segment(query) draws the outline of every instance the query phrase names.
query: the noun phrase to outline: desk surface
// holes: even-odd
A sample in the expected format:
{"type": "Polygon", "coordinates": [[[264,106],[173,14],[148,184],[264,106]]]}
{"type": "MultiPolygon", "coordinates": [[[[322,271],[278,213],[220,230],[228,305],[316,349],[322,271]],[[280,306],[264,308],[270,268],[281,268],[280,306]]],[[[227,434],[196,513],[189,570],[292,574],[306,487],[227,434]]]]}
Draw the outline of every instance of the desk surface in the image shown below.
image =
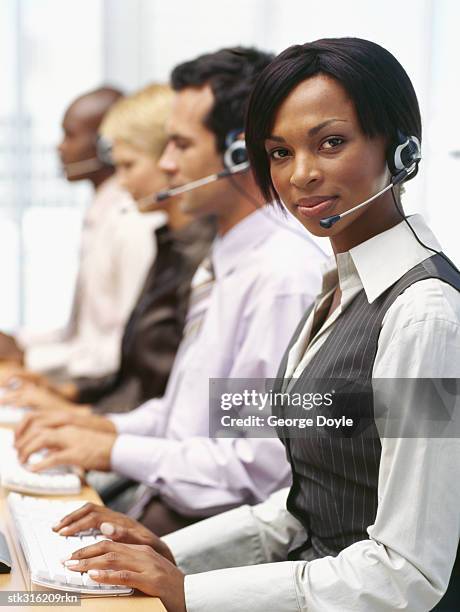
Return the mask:
{"type": "MultiPolygon", "coordinates": [[[[123,596],[88,598],[81,598],[81,609],[88,611],[92,610],[99,611],[105,610],[110,606],[110,611],[131,612],[165,612],[165,608],[158,599],[146,596],[140,593],[136,593],[131,596],[123,596]]],[[[18,557],[20,553],[17,549],[19,543],[14,541],[14,537],[8,526],[7,519],[6,496],[7,492],[0,486],[0,529],[6,536],[13,563],[11,574],[0,575],[0,591],[28,591],[27,582],[22,573],[18,557]]],[[[100,499],[95,491],[86,485],[78,496],[68,496],[60,498],[65,500],[81,499],[100,503],[100,499]]],[[[19,606],[10,607],[0,606],[0,609],[7,609],[22,612],[30,612],[31,607],[19,606]]],[[[45,612],[53,610],[62,610],[64,606],[39,606],[38,610],[45,612]]],[[[72,605],[68,610],[74,609],[72,605]]]]}

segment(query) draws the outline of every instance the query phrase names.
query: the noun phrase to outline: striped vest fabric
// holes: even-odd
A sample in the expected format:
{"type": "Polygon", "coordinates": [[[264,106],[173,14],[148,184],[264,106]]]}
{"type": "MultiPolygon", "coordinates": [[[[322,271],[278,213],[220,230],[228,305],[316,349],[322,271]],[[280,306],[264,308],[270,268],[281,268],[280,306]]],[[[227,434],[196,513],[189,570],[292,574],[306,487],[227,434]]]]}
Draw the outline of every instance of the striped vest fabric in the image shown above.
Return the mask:
{"type": "MultiPolygon", "coordinates": [[[[460,291],[460,274],[439,255],[434,255],[410,270],[370,305],[363,290],[359,293],[341,315],[321,349],[313,358],[289,389],[289,393],[331,392],[331,384],[339,382],[330,417],[351,416],[358,420],[363,431],[339,432],[332,428],[315,429],[300,437],[287,429],[279,428],[278,433],[285,447],[292,468],[293,480],[287,503],[288,510],[301,522],[305,530],[291,546],[288,559],[311,560],[329,555],[336,556],[340,551],[354,543],[368,538],[367,527],[374,523],[377,510],[377,489],[381,450],[381,444],[373,417],[372,374],[382,322],[387,311],[399,295],[416,282],[431,278],[440,279],[460,291]]],[[[275,390],[282,391],[289,352],[300,334],[311,310],[302,319],[281,363],[275,390]]],[[[278,416],[305,417],[305,411],[300,407],[295,415],[291,406],[288,415],[282,407],[277,407],[278,416]]],[[[315,418],[315,408],[309,411],[308,417],[315,418]]],[[[319,413],[325,415],[323,406],[319,413]]]]}

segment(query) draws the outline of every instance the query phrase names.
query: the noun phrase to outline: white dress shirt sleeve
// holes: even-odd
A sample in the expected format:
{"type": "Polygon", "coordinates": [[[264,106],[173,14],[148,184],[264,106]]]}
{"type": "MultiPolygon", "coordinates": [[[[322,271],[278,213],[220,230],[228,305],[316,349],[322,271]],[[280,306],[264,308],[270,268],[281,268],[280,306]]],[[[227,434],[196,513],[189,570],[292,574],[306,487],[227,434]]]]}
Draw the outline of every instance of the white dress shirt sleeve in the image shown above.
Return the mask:
{"type": "Polygon", "coordinates": [[[172,551],[177,564],[184,573],[191,574],[210,570],[280,561],[286,559],[289,543],[302,526],[287,510],[286,503],[289,487],[273,493],[266,501],[254,506],[245,505],[214,516],[168,535],[163,538],[172,551]]]}
{"type": "MultiPolygon", "coordinates": [[[[185,576],[187,612],[235,612],[245,609],[248,601],[252,612],[291,612],[295,610],[313,612],[334,612],[353,611],[392,612],[396,609],[428,611],[439,601],[446,589],[460,539],[460,490],[457,484],[460,474],[460,442],[459,438],[383,438],[378,488],[378,511],[374,525],[368,528],[369,538],[346,548],[336,558],[328,557],[310,562],[269,563],[248,568],[221,570],[185,576]]],[[[415,284],[402,295],[388,311],[380,339],[373,374],[375,378],[460,377],[460,329],[458,292],[439,281],[429,280],[415,284]]],[[[415,412],[422,408],[419,402],[411,404],[415,412]]]]}
{"type": "Polygon", "coordinates": [[[164,428],[168,415],[167,405],[162,398],[155,398],[145,402],[137,408],[127,413],[109,413],[105,415],[114,424],[118,434],[131,434],[135,436],[153,436],[158,435],[164,428]]]}
{"type": "MultiPolygon", "coordinates": [[[[256,503],[265,499],[272,491],[288,485],[290,481],[290,469],[283,446],[277,438],[268,439],[249,439],[210,438],[188,432],[190,436],[183,439],[149,438],[138,439],[134,436],[119,435],[112,450],[111,465],[114,470],[153,487],[171,507],[184,514],[199,516],[221,512],[241,503],[256,503]]],[[[311,297],[301,293],[284,294],[273,297],[273,291],[259,294],[257,304],[251,303],[239,327],[239,337],[235,339],[234,358],[228,378],[258,378],[275,377],[280,359],[300,318],[310,303],[311,297]],[[266,334],[267,328],[274,329],[276,333],[266,334]]],[[[123,415],[118,418],[111,417],[119,429],[121,422],[137,416],[123,415]]],[[[201,412],[209,410],[207,406],[198,408],[201,412]]],[[[144,431],[150,427],[148,419],[144,431]]]]}

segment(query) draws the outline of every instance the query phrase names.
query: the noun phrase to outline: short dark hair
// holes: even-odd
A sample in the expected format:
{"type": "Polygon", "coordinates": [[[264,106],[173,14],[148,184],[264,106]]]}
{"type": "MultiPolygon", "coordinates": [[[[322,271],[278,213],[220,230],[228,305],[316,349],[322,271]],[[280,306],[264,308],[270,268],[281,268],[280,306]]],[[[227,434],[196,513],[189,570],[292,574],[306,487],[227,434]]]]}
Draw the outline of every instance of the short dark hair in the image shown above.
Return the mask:
{"type": "Polygon", "coordinates": [[[413,86],[405,70],[391,53],[376,43],[357,38],[329,38],[290,47],[281,53],[260,75],[255,84],[248,107],[245,132],[250,162],[258,185],[267,201],[279,199],[271,180],[269,162],[263,143],[270,135],[277,110],[288,95],[299,83],[318,74],[328,75],[340,83],[354,103],[360,125],[364,133],[370,137],[381,135],[385,137],[389,148],[398,141],[397,130],[416,137],[421,141],[421,120],[418,102],[413,86]]]}
{"type": "Polygon", "coordinates": [[[260,51],[254,48],[237,47],[226,48],[200,56],[193,60],[178,65],[173,71],[171,77],[171,83],[174,90],[180,91],[188,87],[199,87],[209,84],[214,97],[214,104],[205,120],[205,126],[215,134],[217,150],[221,152],[225,151],[225,144],[226,136],[233,130],[243,130],[247,106],[252,88],[257,75],[268,65],[273,58],[273,54],[260,51]]]}

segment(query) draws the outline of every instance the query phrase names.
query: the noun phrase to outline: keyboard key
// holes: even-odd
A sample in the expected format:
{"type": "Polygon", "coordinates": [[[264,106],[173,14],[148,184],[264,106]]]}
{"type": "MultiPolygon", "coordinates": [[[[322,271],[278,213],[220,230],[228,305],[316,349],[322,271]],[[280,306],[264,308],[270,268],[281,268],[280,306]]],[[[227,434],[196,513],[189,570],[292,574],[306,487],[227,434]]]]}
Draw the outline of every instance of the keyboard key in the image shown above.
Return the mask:
{"type": "Polygon", "coordinates": [[[21,422],[21,421],[30,409],[25,408],[21,408],[10,406],[4,405],[6,406],[0,406],[0,424],[7,425],[15,425],[21,422]]]}
{"type": "Polygon", "coordinates": [[[47,582],[51,581],[51,576],[47,570],[43,569],[39,569],[34,572],[34,574],[38,580],[46,581],[47,582]]]}
{"type": "Polygon", "coordinates": [[[81,586],[83,585],[82,576],[80,573],[67,571],[66,574],[67,584],[75,586],[81,586]]]}
{"type": "Polygon", "coordinates": [[[99,589],[101,588],[101,585],[97,582],[90,578],[88,574],[86,573],[85,573],[81,576],[83,576],[83,581],[85,586],[88,587],[93,587],[99,589]]]}

